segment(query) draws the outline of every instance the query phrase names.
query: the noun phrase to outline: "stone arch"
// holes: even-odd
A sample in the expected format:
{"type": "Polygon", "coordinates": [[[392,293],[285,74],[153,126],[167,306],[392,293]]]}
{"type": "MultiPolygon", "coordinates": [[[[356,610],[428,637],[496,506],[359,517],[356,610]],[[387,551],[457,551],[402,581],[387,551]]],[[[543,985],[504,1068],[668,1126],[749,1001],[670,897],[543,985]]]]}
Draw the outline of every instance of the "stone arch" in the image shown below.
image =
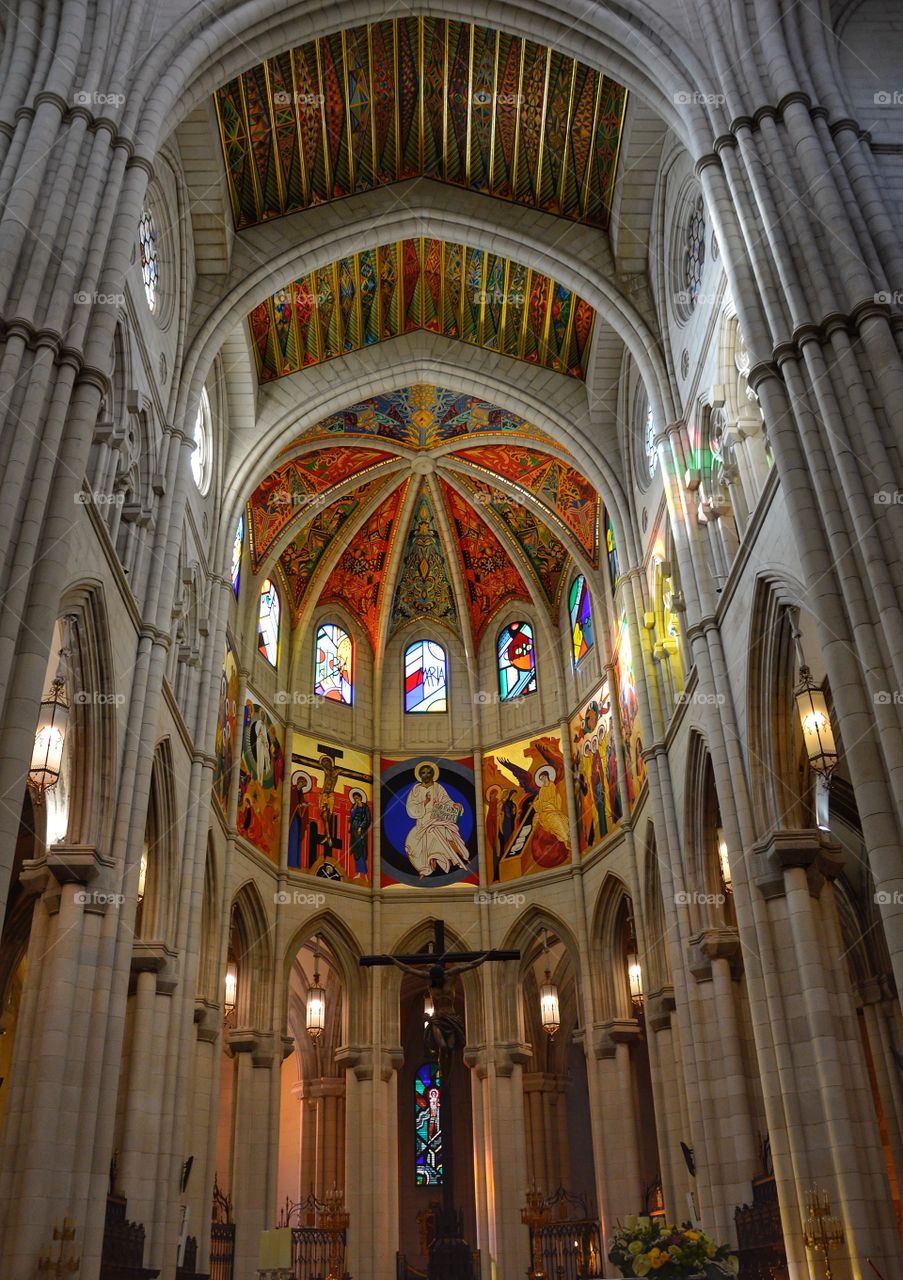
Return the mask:
{"type": "Polygon", "coordinates": [[[144,894],[136,924],[136,938],[157,939],[171,943],[174,937],[175,917],[179,894],[178,857],[178,817],[172,747],[170,739],[164,739],[155,747],[151,778],[145,836],[147,858],[144,894]]]}
{"type": "Polygon", "coordinates": [[[668,928],[664,904],[660,865],[654,824],[650,820],[647,824],[644,846],[644,868],[642,894],[645,953],[641,960],[645,970],[645,985],[651,995],[672,983],[672,977],[668,928]]]}
{"type": "MultiPolygon", "coordinates": [[[[801,734],[793,704],[793,690],[796,682],[797,665],[792,634],[794,624],[807,631],[812,620],[799,606],[804,592],[784,576],[764,572],[756,581],[748,638],[749,667],[747,689],[749,733],[747,743],[754,820],[760,834],[783,828],[803,828],[810,825],[812,781],[803,749],[801,734]]],[[[820,654],[813,638],[804,650],[813,669],[820,654]]]]}
{"type": "Polygon", "coordinates": [[[220,980],[219,969],[220,934],[219,923],[221,900],[220,877],[218,872],[216,851],[212,832],[208,832],[205,860],[204,880],[200,932],[198,947],[199,959],[197,973],[197,992],[199,997],[209,1003],[218,1004],[221,996],[218,985],[220,980]]]}
{"type": "Polygon", "coordinates": [[[594,911],[591,945],[594,962],[598,1017],[603,1020],[618,1019],[629,1019],[634,1017],[624,964],[624,932],[626,919],[633,918],[637,906],[626,883],[616,873],[610,872],[604,878],[598,894],[594,911]]]}
{"type": "Polygon", "coordinates": [[[234,959],[238,967],[235,1020],[236,1026],[265,1031],[269,1029],[272,1000],[272,959],[271,926],[258,886],[248,879],[233,897],[230,916],[231,926],[230,944],[236,952],[234,959]]]}
{"type": "Polygon", "coordinates": [[[358,963],[363,950],[352,930],[331,910],[327,909],[310,916],[292,935],[282,958],[282,978],[280,992],[280,1025],[284,1033],[288,1026],[289,985],[292,968],[299,951],[317,936],[321,938],[332,954],[343,988],[342,1023],[340,1044],[353,1047],[365,1043],[369,1037],[364,1011],[369,987],[368,976],[358,963]]]}
{"type": "MultiPolygon", "coordinates": [[[[467,1040],[468,1046],[482,1044],[486,1037],[486,1020],[483,983],[479,970],[472,970],[461,975],[459,981],[464,994],[467,1040]]],[[[404,974],[393,966],[382,969],[382,1022],[391,1043],[398,1046],[401,1042],[400,1011],[402,982],[404,974]]],[[[395,939],[388,949],[393,954],[405,953],[414,954],[423,950],[433,941],[436,917],[431,915],[424,918],[395,939]]],[[[471,940],[446,926],[446,945],[449,950],[476,950],[471,940]]],[[[427,984],[425,971],[424,976],[424,992],[427,984]]]]}
{"type": "MultiPolygon", "coordinates": [[[[542,948],[544,930],[561,942],[566,960],[573,976],[575,1021],[577,1026],[582,1025],[581,998],[584,971],[577,939],[570,928],[558,914],[535,902],[523,912],[509,929],[501,945],[502,949],[519,949],[523,956],[519,964],[511,962],[500,965],[502,971],[494,985],[497,998],[496,1010],[499,1023],[497,1034],[506,1036],[515,1043],[527,1041],[531,1021],[524,1006],[528,996],[523,979],[534,962],[537,950],[542,948]]],[[[531,995],[538,999],[535,983],[531,983],[531,995]]]]}

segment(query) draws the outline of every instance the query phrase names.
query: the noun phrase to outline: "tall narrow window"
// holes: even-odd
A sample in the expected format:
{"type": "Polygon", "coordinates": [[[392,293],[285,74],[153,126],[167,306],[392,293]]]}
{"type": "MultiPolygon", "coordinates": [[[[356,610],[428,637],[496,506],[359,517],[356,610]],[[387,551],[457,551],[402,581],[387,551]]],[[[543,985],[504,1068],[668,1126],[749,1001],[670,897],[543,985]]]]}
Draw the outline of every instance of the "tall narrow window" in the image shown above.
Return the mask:
{"type": "Polygon", "coordinates": [[[585,578],[580,574],[572,584],[569,595],[569,611],[572,636],[573,661],[575,668],[594,645],[594,637],[590,597],[585,578]]]}
{"type": "Polygon", "coordinates": [[[231,571],[231,578],[234,596],[238,598],[240,582],[241,563],[243,547],[244,531],[244,515],[242,514],[238,519],[233,541],[231,571]]]}
{"type": "Polygon", "coordinates": [[[535,665],[534,642],[532,628],[527,622],[519,621],[510,624],[499,633],[497,648],[497,660],[501,701],[506,701],[537,690],[535,665]]]}
{"type": "Polygon", "coordinates": [[[139,220],[139,242],[143,283],[148,307],[152,314],[157,308],[158,271],[155,224],[151,213],[145,208],[139,220]]]}
{"type": "Polygon", "coordinates": [[[279,635],[280,601],[274,584],[270,579],[266,579],[261,588],[259,600],[258,627],[258,648],[260,653],[274,668],[277,664],[279,635]]]}
{"type": "Polygon", "coordinates": [[[446,652],[440,645],[428,640],[421,640],[410,645],[404,654],[405,712],[447,712],[447,693],[448,689],[446,652]]]}
{"type": "Polygon", "coordinates": [[[438,1066],[435,1062],[427,1062],[419,1068],[415,1077],[415,1154],[416,1184],[437,1186],[443,1184],[443,1170],[441,1096],[441,1083],[438,1066]]]}
{"type": "Polygon", "coordinates": [[[340,626],[329,623],[319,627],[316,637],[315,652],[314,694],[350,705],[353,700],[353,640],[340,626]]]}
{"type": "Polygon", "coordinates": [[[619,559],[613,526],[607,510],[603,509],[608,567],[612,591],[614,592],[619,575],[619,559]]]}

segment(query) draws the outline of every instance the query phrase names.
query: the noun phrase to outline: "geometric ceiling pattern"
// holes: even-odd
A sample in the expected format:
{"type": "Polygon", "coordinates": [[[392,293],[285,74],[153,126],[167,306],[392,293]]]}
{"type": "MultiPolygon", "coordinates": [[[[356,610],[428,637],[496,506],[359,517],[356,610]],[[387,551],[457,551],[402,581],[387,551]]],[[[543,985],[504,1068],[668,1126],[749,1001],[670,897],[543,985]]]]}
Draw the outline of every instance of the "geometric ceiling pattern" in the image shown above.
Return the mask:
{"type": "Polygon", "coordinates": [[[367,472],[391,460],[391,456],[382,450],[351,445],[324,449],[295,458],[270,474],[253,493],[248,504],[249,541],[253,571],[257,572],[276,540],[288,525],[299,522],[312,511],[320,511],[326,504],[326,492],[352,477],[367,472]]]}
{"type": "Polygon", "coordinates": [[[467,594],[472,633],[475,644],[479,644],[486,626],[503,606],[518,599],[528,602],[530,598],[523,579],[499,540],[473,506],[463,498],[443,479],[441,485],[446,508],[451,519],[453,540],[457,552],[467,594]]]}
{"type": "Polygon", "coordinates": [[[540,585],[553,617],[557,616],[570,562],[570,556],[564,544],[536,514],[523,503],[514,501],[511,495],[476,478],[456,473],[456,480],[473,495],[473,501],[487,520],[492,517],[501,522],[508,534],[526,555],[540,585]]]}
{"type": "Polygon", "coordinates": [[[386,244],[338,259],[286,285],[253,309],[248,320],[259,380],[264,383],[386,340],[418,331],[433,332],[578,378],[584,378],[595,313],[591,305],[551,278],[514,261],[469,245],[421,237],[386,244]]]}
{"type": "Polygon", "coordinates": [[[301,443],[329,439],[334,436],[377,436],[415,450],[430,450],[441,444],[463,437],[515,434],[521,442],[525,440],[555,444],[560,452],[564,447],[545,432],[509,411],[471,395],[463,394],[429,384],[415,384],[355,404],[320,421],[287,447],[287,453],[301,443]]]}
{"type": "Polygon", "coordinates": [[[444,549],[427,485],[423,481],[414,503],[406,546],[398,575],[392,607],[390,629],[391,633],[412,620],[425,619],[455,628],[457,622],[457,610],[444,549]]]}
{"type": "Polygon", "coordinates": [[[453,455],[490,477],[494,473],[531,494],[545,506],[549,517],[573,536],[594,567],[598,567],[600,534],[601,502],[595,489],[574,467],[536,449],[513,445],[489,445],[458,451],[453,455]]]}
{"type": "Polygon", "coordinates": [[[405,16],[330,34],[266,60],[219,89],[214,96],[236,230],[371,188],[420,176],[464,187],[602,228],[608,224],[626,101],[625,88],[584,64],[530,40],[486,27],[432,17],[405,16]]]}

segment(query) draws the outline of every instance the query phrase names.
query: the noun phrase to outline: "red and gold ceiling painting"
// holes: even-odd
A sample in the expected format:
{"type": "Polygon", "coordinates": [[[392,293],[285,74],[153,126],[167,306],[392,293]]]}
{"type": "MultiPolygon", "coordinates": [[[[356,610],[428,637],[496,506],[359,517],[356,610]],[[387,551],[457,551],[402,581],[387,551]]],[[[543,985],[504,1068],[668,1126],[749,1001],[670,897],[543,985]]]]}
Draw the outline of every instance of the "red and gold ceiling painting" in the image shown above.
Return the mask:
{"type": "Polygon", "coordinates": [[[510,494],[471,476],[457,473],[456,480],[472,494],[485,517],[490,513],[503,524],[507,532],[528,558],[554,618],[557,614],[564,586],[569,576],[568,567],[571,563],[569,553],[563,544],[541,519],[525,504],[514,501],[510,494]]]}
{"type": "Polygon", "coordinates": [[[538,450],[512,445],[488,445],[459,451],[453,454],[490,476],[496,474],[529,492],[563,524],[595,567],[599,562],[599,531],[601,508],[599,496],[589,483],[575,468],[538,450]]]}
{"type": "Polygon", "coordinates": [[[426,482],[422,482],[412,511],[405,549],[392,606],[391,625],[392,632],[409,622],[420,619],[433,621],[456,629],[458,618],[455,598],[442,541],[426,482]]]}
{"type": "Polygon", "coordinates": [[[441,486],[445,503],[451,522],[453,536],[467,592],[472,635],[475,645],[479,644],[485,628],[503,605],[517,599],[530,603],[530,594],[518,570],[496,536],[468,502],[443,479],[441,486]]]}
{"type": "Polygon", "coordinates": [[[544,431],[507,410],[477,397],[428,384],[414,384],[360,402],[323,419],[286,447],[285,453],[314,440],[328,440],[337,435],[374,436],[392,441],[415,450],[428,450],[454,439],[476,436],[515,434],[522,441],[536,441],[563,447],[544,431]]]}
{"type": "Polygon", "coordinates": [[[326,507],[318,509],[315,514],[283,551],[279,560],[279,566],[294,610],[297,614],[303,602],[303,597],[326,551],[351,519],[384,488],[388,481],[380,477],[348,493],[326,507]]]}
{"type": "Polygon", "coordinates": [[[217,90],[215,100],[233,215],[237,229],[386,184],[424,176],[603,228],[608,225],[627,95],[621,85],[580,62],[527,39],[489,28],[433,17],[404,16],[331,34],[266,60],[217,90]]]}
{"type": "Polygon", "coordinates": [[[349,610],[361,623],[375,649],[378,639],[381,596],[387,566],[396,534],[399,513],[408,485],[406,481],[391,493],[353,535],[327,580],[320,598],[320,603],[337,602],[349,610]]]}
{"type": "Polygon", "coordinates": [[[253,569],[256,573],[280,534],[291,524],[310,514],[311,508],[321,505],[325,494],[351,478],[394,460],[391,455],[382,450],[347,445],[318,450],[294,459],[271,473],[255,490],[248,504],[248,525],[253,569]]]}
{"type": "Polygon", "coordinates": [[[259,381],[264,383],[386,340],[421,330],[434,332],[581,379],[585,377],[586,361],[596,313],[591,305],[549,277],[513,261],[468,245],[421,237],[392,243],[341,258],[288,284],[253,309],[248,318],[259,381]]]}

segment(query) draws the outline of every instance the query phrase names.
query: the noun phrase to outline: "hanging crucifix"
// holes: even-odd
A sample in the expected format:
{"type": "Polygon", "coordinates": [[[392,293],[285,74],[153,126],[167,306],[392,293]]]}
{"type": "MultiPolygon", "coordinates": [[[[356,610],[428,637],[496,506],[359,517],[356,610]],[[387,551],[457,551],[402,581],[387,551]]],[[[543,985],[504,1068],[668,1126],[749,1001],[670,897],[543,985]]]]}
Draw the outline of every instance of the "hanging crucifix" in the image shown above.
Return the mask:
{"type": "Polygon", "coordinates": [[[451,1076],[457,1061],[461,1058],[465,1042],[464,1019],[456,1012],[453,981],[457,976],[486,962],[516,960],[521,958],[520,950],[446,951],[444,920],[437,920],[434,925],[434,938],[428,951],[415,954],[362,956],[359,963],[366,967],[391,965],[428,983],[432,1013],[425,1019],[424,1042],[427,1053],[438,1057],[442,1108],[447,1118],[441,1125],[443,1146],[443,1204],[434,1242],[430,1252],[429,1280],[469,1280],[472,1265],[470,1249],[463,1237],[462,1216],[455,1206],[451,1111],[451,1076]]]}

